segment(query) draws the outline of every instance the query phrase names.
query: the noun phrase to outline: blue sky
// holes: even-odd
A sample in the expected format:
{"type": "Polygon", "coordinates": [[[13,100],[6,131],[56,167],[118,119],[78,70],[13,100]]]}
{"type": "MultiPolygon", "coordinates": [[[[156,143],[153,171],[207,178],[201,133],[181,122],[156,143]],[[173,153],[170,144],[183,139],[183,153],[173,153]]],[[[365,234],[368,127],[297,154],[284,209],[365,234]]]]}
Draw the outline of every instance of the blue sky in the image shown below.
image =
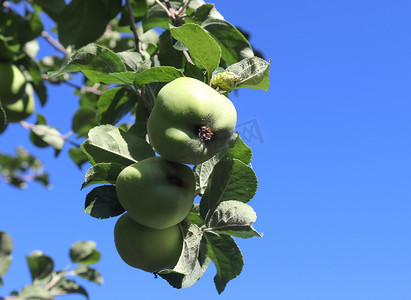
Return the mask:
{"type": "MultiPolygon", "coordinates": [[[[273,61],[270,76],[271,88],[269,92],[244,90],[232,97],[238,113],[239,129],[245,132],[245,128],[261,135],[262,140],[251,137],[245,141],[253,150],[253,166],[259,180],[258,193],[250,203],[259,215],[255,227],[265,237],[238,241],[246,263],[241,275],[230,282],[222,295],[218,296],[213,283],[215,268],[211,267],[197,284],[186,290],[174,290],[164,281],[144,272],[133,269],[121,261],[114,248],[113,229],[116,219],[96,220],[83,213],[84,199],[88,191],[79,191],[87,168],[81,171],[69,160],[66,150],[56,160],[51,149],[38,149],[30,145],[27,132],[17,125],[11,126],[0,138],[0,151],[11,153],[18,142],[43,159],[47,170],[51,173],[53,189],[47,190],[34,183],[24,192],[1,183],[0,229],[8,231],[16,242],[12,266],[0,290],[1,297],[30,283],[30,277],[24,256],[38,249],[53,257],[58,268],[64,268],[69,261],[68,252],[70,245],[79,240],[95,240],[103,258],[96,266],[102,273],[105,283],[102,287],[82,282],[93,299],[145,299],[157,297],[176,299],[242,299],[249,297],[284,300],[405,300],[411,298],[411,220],[410,216],[411,148],[410,136],[411,124],[411,58],[410,54],[411,38],[411,1],[244,1],[215,0],[216,7],[228,21],[251,33],[251,43],[273,61]]],[[[50,86],[50,103],[38,111],[48,116],[49,123],[61,128],[62,133],[70,130],[71,113],[75,111],[78,100],[67,87],[55,88],[50,86]]],[[[66,296],[61,299],[84,299],[80,296],[66,296]]]]}

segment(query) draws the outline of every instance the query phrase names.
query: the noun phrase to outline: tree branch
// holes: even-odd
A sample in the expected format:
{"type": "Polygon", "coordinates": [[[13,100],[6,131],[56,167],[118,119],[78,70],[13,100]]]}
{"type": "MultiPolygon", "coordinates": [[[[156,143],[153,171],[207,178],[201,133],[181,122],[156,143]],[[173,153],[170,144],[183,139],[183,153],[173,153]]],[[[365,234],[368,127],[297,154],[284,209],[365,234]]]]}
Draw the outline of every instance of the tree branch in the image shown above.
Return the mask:
{"type": "Polygon", "coordinates": [[[126,0],[127,7],[129,12],[130,26],[131,31],[133,32],[136,48],[138,52],[141,52],[141,42],[138,36],[138,34],[135,25],[135,20],[134,18],[132,6],[129,0],[126,0]]]}
{"type": "Polygon", "coordinates": [[[68,53],[66,49],[56,40],[47,32],[46,31],[42,31],[41,36],[46,39],[54,48],[62,52],[66,57],[68,54],[68,53]]]}
{"type": "MultiPolygon", "coordinates": [[[[98,89],[99,86],[100,88],[100,84],[96,83],[96,84],[90,87],[86,86],[83,85],[83,86],[78,85],[69,81],[62,80],[61,82],[82,92],[87,92],[92,93],[99,96],[104,92],[98,89]]],[[[46,74],[42,74],[42,78],[51,82],[59,82],[59,80],[54,77],[48,78],[48,75],[46,74]]]]}

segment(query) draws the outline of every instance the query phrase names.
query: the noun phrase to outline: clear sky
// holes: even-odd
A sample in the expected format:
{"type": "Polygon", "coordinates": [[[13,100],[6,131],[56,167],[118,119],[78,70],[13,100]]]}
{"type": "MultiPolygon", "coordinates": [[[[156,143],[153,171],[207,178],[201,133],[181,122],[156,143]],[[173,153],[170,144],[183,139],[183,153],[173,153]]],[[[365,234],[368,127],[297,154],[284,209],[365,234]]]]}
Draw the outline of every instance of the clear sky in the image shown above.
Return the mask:
{"type": "MultiPolygon", "coordinates": [[[[81,281],[93,299],[149,299],[163,297],[170,299],[240,299],[317,300],[411,300],[411,199],[410,195],[411,169],[411,54],[411,2],[406,0],[390,1],[369,0],[317,1],[231,1],[215,0],[216,7],[228,21],[251,33],[251,43],[272,61],[270,76],[271,88],[269,92],[242,90],[231,98],[237,107],[239,128],[254,154],[252,164],[259,180],[258,193],[250,203],[259,215],[255,227],[264,237],[238,241],[246,262],[241,275],[229,283],[222,295],[218,296],[213,283],[215,269],[212,265],[199,282],[187,290],[175,290],[162,279],[154,279],[152,275],[127,266],[116,253],[113,240],[113,229],[116,219],[96,220],[83,212],[84,199],[89,190],[79,191],[87,168],[79,171],[68,157],[67,148],[56,160],[51,149],[38,149],[30,145],[27,132],[17,125],[11,126],[0,138],[0,151],[11,153],[18,142],[44,160],[46,169],[50,172],[53,189],[47,190],[34,182],[24,192],[0,183],[0,229],[10,233],[14,241],[13,264],[0,289],[0,297],[31,282],[25,256],[38,248],[53,257],[58,268],[64,268],[69,261],[68,252],[70,245],[79,240],[95,240],[103,258],[96,266],[106,282],[100,286],[81,281]]],[[[77,99],[70,88],[49,86],[49,104],[38,111],[48,116],[49,123],[66,132],[70,130],[71,116],[77,106],[77,99]]],[[[77,295],[60,298],[69,300],[84,299],[77,295]]]]}

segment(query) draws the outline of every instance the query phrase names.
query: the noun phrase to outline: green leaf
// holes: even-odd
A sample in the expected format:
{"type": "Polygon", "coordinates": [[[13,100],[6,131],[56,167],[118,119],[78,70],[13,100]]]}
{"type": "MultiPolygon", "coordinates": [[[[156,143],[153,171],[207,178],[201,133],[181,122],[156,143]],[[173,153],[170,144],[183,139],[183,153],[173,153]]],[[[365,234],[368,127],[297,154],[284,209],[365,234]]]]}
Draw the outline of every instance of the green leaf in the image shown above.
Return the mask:
{"type": "Polygon", "coordinates": [[[7,121],[6,114],[2,106],[0,104],[0,134],[5,131],[5,130],[7,127],[7,121]]]}
{"type": "Polygon", "coordinates": [[[44,187],[49,188],[51,187],[49,179],[49,174],[47,173],[40,173],[42,174],[38,174],[33,177],[33,180],[43,185],[44,187]]]}
{"type": "Polygon", "coordinates": [[[77,133],[77,137],[86,137],[89,130],[98,125],[97,114],[96,110],[91,108],[79,108],[75,113],[72,119],[72,131],[76,133],[77,133]]]}
{"type": "Polygon", "coordinates": [[[60,42],[66,47],[72,45],[77,49],[85,45],[98,39],[103,34],[110,19],[109,15],[106,11],[104,1],[100,0],[73,0],[65,6],[58,18],[58,30],[60,42]]]}
{"type": "Polygon", "coordinates": [[[204,237],[201,241],[198,255],[193,271],[189,274],[185,275],[185,274],[178,273],[171,270],[164,270],[158,274],[164,279],[172,286],[179,289],[191,287],[193,285],[200,279],[207,269],[211,261],[206,255],[207,251],[204,237]]]}
{"type": "Polygon", "coordinates": [[[54,267],[54,263],[51,257],[47,256],[43,252],[39,251],[33,251],[30,255],[26,256],[27,263],[28,263],[33,283],[45,283],[52,279],[51,278],[54,267]]]}
{"type": "Polygon", "coordinates": [[[93,264],[97,263],[100,259],[101,255],[99,251],[96,248],[96,243],[92,241],[78,241],[72,245],[69,251],[69,256],[73,263],[89,264],[93,264]]]}
{"type": "Polygon", "coordinates": [[[10,268],[12,260],[11,257],[12,259],[11,255],[4,254],[0,253],[0,288],[2,285],[2,277],[7,273],[10,268]]]}
{"type": "Polygon", "coordinates": [[[204,220],[201,217],[199,211],[200,213],[200,209],[199,204],[195,203],[190,211],[186,217],[186,218],[190,224],[195,224],[200,227],[204,224],[204,220]]]}
{"type": "MultiPolygon", "coordinates": [[[[23,59],[19,60],[19,63],[23,65],[26,71],[25,76],[32,86],[38,97],[42,106],[46,104],[48,96],[47,95],[47,91],[43,77],[43,73],[41,69],[40,65],[37,60],[26,55],[23,59]]],[[[25,48],[29,48],[31,46],[26,43],[25,48]]]]}
{"type": "Polygon", "coordinates": [[[201,164],[194,166],[194,173],[196,180],[196,191],[198,195],[203,195],[207,186],[209,178],[214,169],[214,166],[223,158],[233,159],[235,158],[240,160],[247,164],[251,162],[251,149],[244,145],[239,137],[239,135],[234,133],[226,145],[224,149],[208,160],[201,164]]]}
{"type": "MultiPolygon", "coordinates": [[[[31,130],[30,131],[29,138],[34,145],[41,148],[47,147],[50,145],[44,141],[37,135],[31,130]]],[[[36,117],[37,119],[35,124],[38,125],[47,125],[47,121],[45,117],[44,116],[40,114],[36,114],[36,117]]]]}
{"type": "Polygon", "coordinates": [[[78,276],[82,278],[91,282],[99,284],[103,284],[103,279],[99,271],[87,265],[80,264],[79,266],[78,266],[72,271],[74,275],[78,276]]]}
{"type": "Polygon", "coordinates": [[[172,286],[179,289],[184,288],[188,288],[195,284],[203,275],[208,266],[211,261],[208,258],[202,265],[197,259],[195,266],[193,270],[190,274],[186,275],[170,271],[163,271],[158,274],[164,279],[172,286]]]}
{"type": "Polygon", "coordinates": [[[128,133],[139,137],[143,139],[147,138],[146,137],[147,131],[146,124],[148,116],[147,115],[147,111],[143,101],[139,101],[133,110],[133,113],[135,117],[135,121],[129,129],[127,129],[128,133]]]}
{"type": "Polygon", "coordinates": [[[231,145],[228,149],[225,155],[225,158],[230,159],[237,159],[248,165],[249,164],[251,163],[252,155],[252,153],[251,148],[248,147],[238,135],[234,142],[234,145],[231,145]]]}
{"type": "Polygon", "coordinates": [[[154,152],[149,144],[144,140],[134,135],[123,131],[112,125],[101,125],[90,130],[88,136],[90,137],[81,145],[82,149],[86,154],[93,165],[97,163],[107,162],[118,163],[126,166],[134,163],[146,158],[154,156],[154,152]]]}
{"type": "Polygon", "coordinates": [[[2,30],[2,33],[4,36],[13,37],[13,43],[11,40],[9,44],[12,45],[17,42],[22,45],[36,38],[42,33],[43,27],[41,20],[38,14],[34,11],[26,11],[24,17],[18,14],[11,10],[4,11],[0,11],[0,26],[2,30]]]}
{"type": "Polygon", "coordinates": [[[269,82],[269,70],[271,62],[267,62],[260,58],[256,57],[252,57],[243,60],[228,67],[225,71],[232,72],[241,78],[238,82],[236,88],[247,88],[263,90],[267,91],[270,85],[269,82]]]}
{"type": "Polygon", "coordinates": [[[204,4],[196,9],[193,14],[190,15],[190,19],[191,17],[193,21],[199,24],[200,24],[206,20],[209,16],[211,11],[215,8],[214,4],[204,4]]]}
{"type": "Polygon", "coordinates": [[[220,161],[221,157],[221,156],[217,154],[208,160],[203,163],[194,166],[194,173],[196,181],[196,193],[199,195],[203,195],[207,186],[209,179],[209,178],[213,171],[216,164],[220,161]]]}
{"type": "Polygon", "coordinates": [[[1,278],[6,274],[9,269],[11,265],[11,253],[13,249],[13,242],[11,237],[8,233],[4,231],[0,231],[0,286],[2,286],[2,282],[1,278]]]}
{"type": "Polygon", "coordinates": [[[94,217],[99,219],[103,219],[120,215],[125,211],[119,202],[117,196],[116,191],[114,186],[110,185],[105,185],[94,188],[86,197],[85,204],[85,212],[94,217]]]}
{"type": "Polygon", "coordinates": [[[216,267],[217,273],[214,280],[218,293],[221,294],[224,290],[228,282],[233,279],[241,273],[244,262],[241,252],[238,246],[232,237],[228,235],[221,235],[211,232],[205,232],[205,235],[207,243],[207,256],[212,260],[216,267]]]}
{"type": "Polygon", "coordinates": [[[165,30],[160,36],[158,44],[158,58],[162,66],[172,66],[176,68],[183,68],[185,58],[184,57],[183,52],[176,50],[173,46],[173,41],[169,30],[165,30]]]}
{"type": "Polygon", "coordinates": [[[122,0],[103,0],[104,3],[106,8],[106,11],[108,15],[108,19],[110,20],[117,16],[120,12],[122,7],[122,0]]]}
{"type": "Polygon", "coordinates": [[[89,299],[89,297],[87,291],[81,286],[74,281],[70,279],[63,277],[50,289],[50,293],[54,295],[59,295],[76,294],[80,294],[84,296],[88,299],[89,299]]]}
{"type": "Polygon", "coordinates": [[[4,254],[8,255],[12,252],[13,248],[13,242],[11,237],[8,233],[4,231],[0,231],[0,254],[4,254]]]}
{"type": "Polygon", "coordinates": [[[130,71],[122,72],[118,72],[105,74],[98,71],[90,70],[82,70],[82,73],[90,80],[97,83],[108,84],[122,84],[131,85],[133,82],[136,75],[135,72],[130,71]]]}
{"type": "MultiPolygon", "coordinates": [[[[13,38],[9,36],[7,37],[0,33],[0,58],[7,61],[12,61],[16,58],[23,55],[25,55],[18,51],[20,51],[20,44],[19,44],[15,41],[13,41],[13,38]]],[[[0,25],[1,27],[1,22],[0,25]]]]}
{"type": "Polygon", "coordinates": [[[62,12],[65,6],[65,1],[63,0],[52,0],[54,1],[46,0],[33,0],[32,3],[36,5],[39,5],[47,14],[49,16],[53,19],[53,21],[57,22],[59,14],[62,12]]]}
{"type": "Polygon", "coordinates": [[[221,53],[222,57],[226,63],[230,65],[240,61],[246,58],[254,57],[253,51],[248,41],[238,29],[228,22],[222,19],[209,19],[202,23],[202,27],[209,33],[214,37],[221,49],[221,53]]]}
{"type": "Polygon", "coordinates": [[[89,161],[88,158],[81,149],[77,148],[70,148],[69,151],[69,155],[73,162],[81,169],[82,165],[89,161]]]}
{"type": "Polygon", "coordinates": [[[47,290],[43,287],[39,285],[33,285],[35,284],[31,285],[28,285],[23,288],[18,294],[18,299],[21,300],[54,300],[54,298],[52,294],[47,290]]]}
{"type": "Polygon", "coordinates": [[[173,271],[179,273],[187,275],[191,273],[194,269],[195,265],[197,261],[198,253],[199,255],[200,244],[203,234],[198,226],[194,224],[190,224],[185,230],[184,236],[183,249],[180,257],[176,265],[173,269],[173,271]]]}
{"type": "Polygon", "coordinates": [[[172,35],[175,39],[184,43],[187,47],[194,61],[198,66],[202,67],[211,75],[213,71],[217,68],[220,62],[221,54],[221,50],[217,43],[201,26],[194,24],[185,24],[179,27],[171,27],[170,31],[172,35]]]}
{"type": "Polygon", "coordinates": [[[144,17],[148,10],[148,7],[147,0],[134,0],[132,1],[131,2],[132,8],[134,17],[144,17]]]}
{"type": "Polygon", "coordinates": [[[252,228],[252,224],[256,221],[257,217],[255,212],[252,207],[242,202],[231,200],[227,201],[221,202],[211,216],[207,225],[210,230],[217,233],[224,234],[233,235],[242,238],[249,238],[255,236],[262,237],[262,234],[258,233],[252,228]]]}
{"type": "Polygon", "coordinates": [[[95,44],[91,44],[83,47],[74,53],[63,67],[58,71],[48,73],[49,77],[54,77],[69,72],[77,72],[81,71],[90,70],[105,74],[121,72],[126,72],[127,70],[121,58],[109,49],[95,44]]]}
{"type": "MultiPolygon", "coordinates": [[[[75,90],[77,91],[74,91],[74,94],[79,97],[79,104],[80,108],[89,109],[96,109],[97,107],[97,103],[100,95],[98,95],[92,92],[83,91],[79,90],[75,90]]],[[[85,81],[84,83],[86,86],[93,85],[93,83],[85,78],[84,82],[85,81]]]]}
{"type": "MultiPolygon", "coordinates": [[[[197,13],[201,15],[204,19],[206,12],[207,12],[209,7],[206,7],[211,4],[206,4],[204,0],[191,0],[189,4],[189,8],[197,10],[193,13],[188,10],[187,9],[187,14],[191,16],[196,15],[197,13]],[[200,10],[200,12],[196,11],[200,10]]],[[[207,17],[209,18],[218,19],[224,19],[224,18],[216,9],[214,5],[213,6],[209,12],[207,17]]],[[[197,19],[200,20],[200,19],[201,18],[197,19]]]]}
{"type": "Polygon", "coordinates": [[[147,69],[151,67],[151,61],[150,59],[146,59],[139,53],[137,52],[125,51],[124,52],[120,52],[116,53],[120,58],[123,62],[129,71],[133,71],[137,73],[138,73],[147,69]]]}
{"type": "Polygon", "coordinates": [[[180,77],[183,77],[183,73],[179,70],[173,67],[167,66],[162,66],[158,67],[153,67],[142,72],[136,75],[135,79],[134,84],[137,89],[141,87],[142,85],[150,83],[161,82],[169,82],[180,77]]]}
{"type": "Polygon", "coordinates": [[[60,133],[54,128],[48,125],[43,125],[39,124],[41,125],[36,125],[31,128],[31,132],[35,135],[45,143],[53,147],[56,151],[56,155],[61,151],[64,145],[64,139],[60,133]]]}
{"type": "Polygon", "coordinates": [[[113,163],[98,163],[90,168],[86,173],[84,182],[81,188],[82,189],[91,185],[96,184],[106,183],[115,184],[118,174],[123,170],[123,166],[121,164],[113,163]]]}
{"type": "Polygon", "coordinates": [[[200,203],[200,212],[202,217],[207,221],[213,212],[221,202],[229,200],[237,200],[245,203],[252,199],[256,192],[257,186],[257,179],[253,169],[237,159],[230,160],[226,159],[220,161],[214,168],[213,172],[211,175],[207,189],[200,203]]]}
{"type": "Polygon", "coordinates": [[[203,82],[207,82],[206,72],[195,65],[194,65],[190,63],[184,65],[184,75],[187,77],[191,77],[199,80],[203,82]]]}
{"type": "Polygon", "coordinates": [[[137,95],[133,92],[127,89],[121,87],[117,87],[106,91],[99,97],[98,103],[97,101],[98,112],[100,120],[100,124],[116,124],[120,120],[128,113],[129,113],[134,106],[138,100],[137,95]]]}

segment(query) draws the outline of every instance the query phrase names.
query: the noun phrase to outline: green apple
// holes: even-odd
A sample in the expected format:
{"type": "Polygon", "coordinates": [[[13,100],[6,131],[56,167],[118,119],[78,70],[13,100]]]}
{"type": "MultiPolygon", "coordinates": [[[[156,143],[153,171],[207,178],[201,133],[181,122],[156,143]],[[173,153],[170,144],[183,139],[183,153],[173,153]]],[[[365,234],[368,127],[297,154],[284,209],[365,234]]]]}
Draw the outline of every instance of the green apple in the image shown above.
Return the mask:
{"type": "Polygon", "coordinates": [[[135,221],[146,226],[157,229],[163,229],[174,225],[182,221],[191,209],[195,196],[195,180],[193,172],[189,166],[172,162],[161,157],[157,156],[142,160],[123,169],[118,176],[116,182],[116,191],[119,202],[135,221]]]}
{"type": "Polygon", "coordinates": [[[25,92],[20,99],[13,103],[8,105],[4,106],[3,107],[6,113],[7,122],[18,122],[23,120],[29,117],[33,112],[35,107],[35,103],[33,93],[33,88],[28,83],[26,86],[25,92]]]}
{"type": "Polygon", "coordinates": [[[183,243],[183,234],[179,224],[163,229],[155,229],[147,227],[136,222],[132,219],[128,213],[124,213],[118,220],[115,225],[114,234],[115,244],[117,251],[122,259],[130,266],[141,269],[148,272],[156,272],[168,268],[173,268],[176,264],[181,254],[183,243]]]}
{"type": "Polygon", "coordinates": [[[3,105],[7,105],[12,103],[20,99],[24,93],[26,80],[24,76],[20,70],[13,64],[8,62],[0,61],[0,100],[3,105]]]}
{"type": "Polygon", "coordinates": [[[189,164],[199,164],[207,160],[223,149],[234,132],[237,118],[236,109],[230,100],[206,84],[193,78],[181,77],[165,85],[160,91],[156,99],[154,107],[148,119],[147,128],[149,139],[156,152],[170,161],[189,164]]]}

